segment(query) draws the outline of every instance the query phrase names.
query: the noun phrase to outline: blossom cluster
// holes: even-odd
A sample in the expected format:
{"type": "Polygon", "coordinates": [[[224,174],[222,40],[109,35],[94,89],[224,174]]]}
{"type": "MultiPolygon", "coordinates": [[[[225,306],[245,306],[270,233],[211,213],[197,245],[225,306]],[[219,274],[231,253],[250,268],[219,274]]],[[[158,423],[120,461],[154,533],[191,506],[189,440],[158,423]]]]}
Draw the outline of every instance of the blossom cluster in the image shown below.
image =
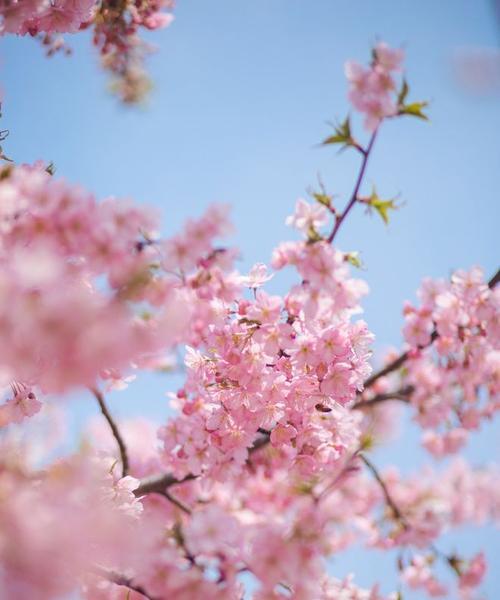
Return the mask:
{"type": "Polygon", "coordinates": [[[411,396],[411,403],[417,411],[415,418],[424,429],[423,444],[434,455],[439,457],[459,451],[467,441],[468,432],[479,429],[483,420],[491,419],[500,406],[500,323],[499,319],[500,295],[498,288],[490,289],[484,279],[483,273],[478,267],[467,271],[456,271],[448,282],[441,280],[425,280],[419,291],[420,306],[416,308],[409,304],[404,307],[405,317],[404,335],[411,349],[412,356],[407,363],[404,379],[414,390],[411,396]]]}
{"type": "Polygon", "coordinates": [[[396,116],[399,108],[396,91],[396,85],[393,77],[394,73],[400,71],[404,55],[403,50],[390,48],[386,43],[380,41],[373,50],[373,59],[370,67],[365,67],[354,61],[347,61],[345,69],[346,75],[350,85],[349,98],[354,108],[365,115],[365,128],[373,132],[384,118],[396,116]]]}
{"type": "Polygon", "coordinates": [[[98,204],[93,196],[76,187],[54,178],[39,166],[5,167],[0,176],[0,295],[1,315],[0,324],[2,385],[12,381],[12,396],[1,416],[0,422],[16,421],[35,412],[39,405],[32,388],[35,384],[45,392],[62,392],[75,385],[94,386],[100,376],[110,371],[129,368],[132,362],[165,349],[174,343],[189,319],[189,308],[176,280],[154,267],[159,258],[149,236],[155,225],[153,216],[125,201],[110,199],[98,204]]]}
{"type": "MultiPolygon", "coordinates": [[[[499,473],[493,468],[472,470],[464,461],[457,461],[444,471],[436,473],[429,469],[405,479],[393,469],[382,474],[386,488],[402,513],[397,515],[390,510],[379,485],[363,471],[355,452],[333,466],[328,474],[307,474],[290,470],[270,446],[253,453],[251,459],[239,474],[226,481],[207,486],[201,479],[176,485],[172,493],[191,513],[179,512],[177,516],[182,540],[192,568],[199,576],[196,585],[191,578],[189,585],[181,574],[173,575],[172,555],[168,555],[167,562],[157,561],[147,576],[140,574],[135,579],[151,594],[163,599],[174,591],[195,599],[200,585],[209,598],[217,591],[206,580],[209,570],[217,572],[220,597],[236,598],[241,591],[240,573],[252,573],[260,585],[254,600],[286,597],[286,589],[292,589],[296,600],[338,598],[349,597],[375,599],[382,598],[376,587],[369,591],[358,590],[349,579],[341,582],[326,577],[324,558],[335,555],[363,539],[368,548],[389,549],[398,547],[405,550],[405,558],[400,567],[401,581],[411,588],[425,588],[433,597],[450,593],[451,584],[438,580],[432,565],[440,558],[432,550],[434,542],[449,528],[469,523],[479,524],[500,518],[499,473]]],[[[456,556],[447,557],[459,574],[458,587],[462,599],[480,583],[486,569],[482,554],[469,560],[456,556]]],[[[129,432],[128,442],[140,470],[133,474],[155,473],[155,465],[143,471],[151,453],[149,441],[133,435],[132,422],[123,430],[129,432]]],[[[145,514],[154,514],[174,528],[172,505],[149,495],[143,502],[145,514]]],[[[114,598],[110,593],[101,598],[114,598]]]]}
{"type": "Polygon", "coordinates": [[[96,4],[95,0],[58,0],[51,2],[44,0],[2,0],[0,7],[1,23],[1,33],[12,33],[20,35],[35,35],[40,32],[53,33],[76,33],[82,25],[88,22],[93,16],[96,4]]]}
{"type": "MultiPolygon", "coordinates": [[[[470,600],[488,571],[483,552],[469,557],[439,549],[440,537],[454,527],[500,520],[500,474],[494,467],[472,468],[460,459],[437,471],[428,466],[407,477],[394,468],[377,469],[370,458],[373,445],[387,441],[397,427],[397,409],[385,400],[402,400],[416,409],[416,420],[425,428],[424,443],[436,456],[459,450],[468,430],[474,429],[498,407],[500,350],[498,275],[487,285],[480,270],[456,271],[449,282],[426,280],[419,293],[421,306],[405,305],[404,335],[408,349],[374,374],[370,363],[374,336],[359,315],[367,284],[352,275],[352,256],[334,246],[336,231],[356,202],[377,206],[383,216],[388,206],[375,195],[367,200],[357,196],[373,140],[365,150],[352,137],[348,120],[329,141],[355,147],[364,158],[353,196],[342,213],[332,206],[330,196],[317,193],[312,204],[300,199],[288,221],[303,237],[277,245],[269,266],[259,263],[242,275],[233,267],[238,252],[220,244],[231,228],[226,206],[213,206],[172,237],[160,238],[155,214],[126,200],[110,198],[100,202],[82,189],[52,176],[43,164],[4,167],[0,171],[0,382],[8,391],[8,400],[0,406],[0,592],[19,600],[51,600],[77,593],[89,600],[199,600],[282,600],[399,600],[400,593],[385,594],[376,583],[368,589],[358,587],[350,575],[340,580],[328,560],[361,542],[369,550],[397,551],[400,584],[436,597],[450,596],[470,600]],[[132,370],[161,368],[164,352],[174,349],[184,358],[183,384],[170,395],[174,416],[160,427],[143,419],[117,424],[107,407],[102,386],[121,389],[133,379],[132,370]],[[94,395],[107,422],[86,427],[81,446],[54,461],[54,428],[44,431],[43,418],[52,422],[43,393],[62,394],[84,385],[94,395]],[[269,291],[275,273],[290,266],[297,274],[295,282],[282,296],[269,291]],[[441,560],[456,577],[456,585],[444,580],[435,565],[441,560]]],[[[350,63],[351,101],[367,118],[367,129],[375,130],[382,119],[419,108],[404,106],[405,90],[394,104],[392,73],[399,69],[403,53],[378,43],[369,70],[350,63]]],[[[129,47],[139,25],[154,28],[166,23],[159,11],[171,4],[151,2],[134,4],[100,4],[93,14],[96,35],[115,69],[126,73],[129,47]]],[[[19,33],[38,3],[3,3],[3,19],[14,31],[17,8],[19,33]]],[[[83,4],[69,18],[57,3],[49,6],[64,13],[52,28],[77,27],[83,4]]],[[[35,27],[44,27],[42,6],[33,18],[35,27]]]]}
{"type": "MultiPolygon", "coordinates": [[[[284,297],[270,295],[258,288],[268,277],[258,264],[247,277],[229,279],[234,285],[214,277],[212,268],[207,265],[202,277],[197,273],[185,279],[206,301],[207,311],[212,306],[217,319],[203,322],[196,348],[188,347],[186,354],[186,381],[173,402],[182,414],[168,423],[160,433],[164,446],[166,464],[177,477],[204,473],[224,477],[241,469],[259,432],[270,432],[271,446],[287,456],[290,463],[308,474],[328,469],[357,441],[356,417],[346,408],[355,398],[370,370],[370,347],[373,337],[363,321],[350,321],[367,286],[349,276],[349,268],[343,254],[322,241],[312,244],[302,241],[279,246],[272,262],[278,268],[294,264],[304,280],[284,297]],[[241,283],[252,286],[255,294],[249,299],[241,294],[241,283]]],[[[183,251],[171,268],[184,269],[189,264],[183,251]]],[[[176,239],[174,246],[184,248],[182,240],[176,239]]]]}
{"type": "Polygon", "coordinates": [[[139,482],[130,477],[119,480],[110,475],[108,462],[96,456],[77,455],[54,463],[42,471],[33,468],[28,459],[29,445],[12,436],[7,435],[0,437],[0,525],[0,586],[3,598],[17,598],[21,600],[51,600],[75,589],[76,582],[82,574],[95,568],[100,563],[111,563],[119,567],[137,560],[144,546],[137,535],[142,506],[132,492],[139,482]]]}
{"type": "Polygon", "coordinates": [[[64,47],[64,42],[57,34],[74,33],[87,28],[93,28],[93,42],[100,53],[103,65],[112,74],[114,91],[125,102],[134,103],[142,99],[150,84],[143,67],[144,58],[151,51],[149,47],[139,36],[140,30],[154,30],[166,27],[172,22],[173,0],[121,0],[117,2],[106,0],[99,2],[95,0],[0,0],[0,35],[11,34],[36,36],[40,34],[43,43],[48,49],[49,55],[64,47]]]}

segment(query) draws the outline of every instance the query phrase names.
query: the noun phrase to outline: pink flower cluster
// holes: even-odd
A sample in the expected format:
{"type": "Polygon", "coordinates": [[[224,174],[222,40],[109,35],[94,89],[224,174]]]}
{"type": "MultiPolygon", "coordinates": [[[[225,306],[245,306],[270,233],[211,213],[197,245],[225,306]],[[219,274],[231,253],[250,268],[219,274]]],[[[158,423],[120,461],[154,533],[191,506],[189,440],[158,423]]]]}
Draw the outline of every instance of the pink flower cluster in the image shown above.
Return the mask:
{"type": "MultiPolygon", "coordinates": [[[[45,600],[75,589],[77,575],[83,575],[83,596],[93,600],[119,600],[130,586],[155,598],[239,600],[246,589],[240,573],[251,572],[258,583],[253,600],[283,599],[292,588],[295,600],[354,598],[361,600],[384,600],[377,588],[360,590],[349,577],[342,581],[326,576],[324,559],[359,541],[359,533],[365,534],[370,545],[387,547],[386,526],[393,526],[389,539],[395,544],[422,547],[421,528],[424,520],[437,524],[433,531],[426,531],[427,540],[436,538],[444,527],[499,517],[498,474],[492,470],[476,471],[459,462],[443,473],[421,473],[405,481],[394,472],[384,474],[384,481],[409,522],[419,532],[418,537],[402,536],[398,518],[386,511],[382,520],[376,514],[386,503],[376,483],[361,471],[355,457],[346,457],[321,477],[309,476],[277,465],[273,450],[259,452],[237,477],[209,486],[199,480],[176,486],[171,494],[192,510],[189,515],[158,494],[137,500],[132,494],[139,482],[130,476],[119,480],[110,475],[116,463],[111,453],[75,456],[40,472],[23,460],[25,449],[7,437],[1,446],[0,493],[9,500],[0,504],[2,582],[3,588],[21,600],[45,600]],[[37,511],[28,511],[35,503],[37,511]]],[[[132,460],[133,476],[154,474],[158,468],[152,443],[154,432],[141,424],[128,423],[122,427],[132,460]]],[[[460,569],[459,588],[464,594],[479,583],[486,569],[482,555],[467,561],[456,559],[460,569]]],[[[431,585],[431,575],[424,571],[417,553],[405,568],[401,577],[410,587],[431,585]]],[[[431,588],[431,596],[437,589],[437,579],[431,588]]],[[[140,600],[132,591],[128,597],[140,600]]]]}
{"type": "MultiPolygon", "coordinates": [[[[324,241],[313,244],[299,242],[279,247],[273,261],[275,266],[295,265],[304,280],[284,298],[269,295],[261,289],[250,299],[245,299],[236,283],[242,279],[235,276],[224,279],[208,265],[203,274],[187,280],[207,302],[200,328],[195,348],[187,347],[185,362],[187,369],[186,382],[175,398],[175,405],[183,413],[164,427],[160,434],[164,444],[166,465],[179,477],[191,474],[209,473],[217,478],[242,469],[258,432],[271,430],[271,445],[279,452],[287,456],[287,461],[306,473],[320,472],[332,466],[357,439],[356,417],[344,407],[353,401],[369,372],[370,345],[373,338],[363,321],[350,322],[351,315],[356,311],[359,298],[365,291],[365,285],[351,278],[343,255],[324,241]]],[[[182,267],[193,266],[181,240],[168,241],[171,257],[177,255],[182,267]]],[[[257,285],[254,274],[247,283],[253,289],[262,282],[262,271],[257,285]]]]}
{"type": "MultiPolygon", "coordinates": [[[[332,246],[337,229],[355,203],[372,143],[365,150],[351,138],[349,120],[336,131],[334,142],[354,146],[364,158],[352,199],[341,214],[324,194],[315,194],[316,205],[299,200],[287,223],[300,231],[305,239],[281,243],[272,254],[272,269],[295,268],[299,278],[283,295],[271,295],[264,287],[276,275],[260,262],[243,275],[234,269],[235,250],[218,245],[231,229],[225,206],[213,206],[169,239],[157,238],[155,216],[127,201],[110,198],[101,202],[81,189],[53,177],[40,165],[0,169],[0,382],[9,397],[0,408],[0,594],[20,600],[47,600],[79,594],[90,600],[152,599],[203,600],[396,600],[401,594],[384,595],[376,585],[364,590],[348,578],[331,578],[327,560],[362,542],[367,550],[397,551],[400,583],[436,598],[451,594],[471,600],[487,571],[486,559],[481,552],[469,559],[439,550],[439,538],[455,526],[500,520],[500,474],[494,467],[473,469],[459,459],[439,472],[427,467],[405,477],[395,467],[379,471],[369,455],[373,445],[387,440],[397,427],[396,409],[385,400],[402,400],[416,409],[416,420],[425,428],[424,443],[436,456],[460,450],[467,434],[498,408],[500,371],[498,274],[487,286],[479,269],[454,273],[450,281],[423,282],[420,307],[406,306],[404,335],[409,349],[373,376],[370,361],[373,336],[358,315],[367,284],[351,276],[352,256],[332,246]],[[183,385],[171,396],[176,415],[160,428],[144,419],[116,423],[99,388],[104,380],[110,389],[122,389],[134,378],[129,369],[162,369],[165,352],[174,349],[184,356],[183,385]],[[47,406],[38,399],[45,392],[64,393],[76,386],[87,386],[97,399],[107,427],[87,426],[83,443],[64,458],[51,460],[57,437],[47,406]],[[441,580],[434,563],[442,560],[456,576],[456,587],[441,580]],[[333,230],[325,237],[321,229],[333,222],[333,230]]],[[[94,33],[111,69],[126,79],[140,49],[137,27],[157,28],[169,21],[160,10],[172,7],[168,0],[119,4],[104,2],[97,7],[94,33]]],[[[351,100],[364,115],[370,131],[395,111],[393,73],[401,68],[402,52],[378,43],[369,70],[350,62],[351,100]]],[[[46,21],[27,27],[33,3],[2,3],[3,23],[14,29],[19,8],[19,33],[32,33],[46,21]]],[[[66,4],[42,5],[56,20],[46,27],[77,27],[83,5],[73,5],[70,22],[66,4]]]]}
{"type": "Polygon", "coordinates": [[[24,461],[21,447],[12,441],[3,440],[0,444],[2,455],[0,466],[0,548],[0,586],[3,598],[15,598],[19,600],[50,600],[73,591],[78,577],[100,564],[112,563],[117,566],[136,562],[146,544],[141,544],[137,531],[142,507],[131,492],[139,483],[129,478],[115,480],[110,476],[105,462],[81,456],[54,463],[42,473],[29,471],[24,461]]]}
{"type": "Polygon", "coordinates": [[[174,343],[189,319],[189,310],[179,282],[155,267],[159,259],[147,232],[152,230],[155,221],[146,211],[137,209],[127,202],[110,199],[99,204],[90,194],[53,178],[41,168],[9,167],[2,172],[0,187],[2,202],[0,209],[0,362],[2,366],[2,383],[18,381],[6,406],[11,420],[18,421],[24,415],[31,415],[40,406],[30,387],[36,384],[46,391],[63,391],[74,385],[94,386],[99,375],[109,369],[125,369],[145,355],[161,351],[174,343]],[[139,303],[152,309],[145,315],[138,311],[139,303]]]}
{"type": "MultiPolygon", "coordinates": [[[[290,471],[285,463],[279,465],[273,447],[252,455],[251,461],[235,477],[209,486],[199,480],[176,486],[172,494],[192,510],[192,514],[179,513],[183,549],[192,567],[181,569],[179,550],[174,552],[168,537],[158,542],[156,562],[146,574],[138,573],[134,580],[155,597],[166,598],[175,591],[182,598],[196,598],[195,593],[206,593],[208,597],[239,598],[243,591],[239,573],[250,571],[257,579],[259,586],[253,597],[257,600],[286,597],[286,589],[292,589],[296,600],[342,598],[383,599],[376,587],[371,590],[361,590],[348,578],[342,582],[325,576],[323,558],[333,555],[358,542],[362,534],[369,546],[388,548],[398,546],[424,548],[449,527],[499,518],[499,473],[493,469],[474,471],[459,461],[442,473],[422,472],[406,480],[394,471],[382,475],[390,492],[399,504],[409,524],[406,532],[395,515],[384,509],[385,501],[378,484],[364,474],[355,455],[346,456],[335,464],[329,473],[307,475],[297,470],[290,471]],[[205,570],[218,573],[218,589],[213,583],[205,570]]],[[[175,509],[159,497],[149,496],[144,502],[144,515],[167,528],[175,526],[175,509]]],[[[471,589],[480,582],[478,559],[467,562],[460,558],[462,569],[459,584],[460,590],[471,589]]],[[[419,565],[419,554],[415,554],[405,568],[402,579],[411,587],[417,587],[417,576],[409,567],[419,565]]],[[[149,454],[143,439],[128,437],[128,443],[133,455],[149,454]]],[[[436,580],[431,589],[430,574],[425,583],[432,592],[450,589],[436,580]]],[[[102,598],[107,600],[116,596],[102,590],[102,598]]],[[[419,575],[422,583],[425,573],[419,575]]]]}
{"type": "Polygon", "coordinates": [[[376,130],[382,119],[395,116],[398,110],[395,91],[396,87],[392,74],[401,70],[401,66],[404,56],[403,50],[390,48],[385,42],[379,42],[373,50],[373,59],[371,65],[367,68],[354,61],[347,61],[345,69],[346,75],[350,84],[349,99],[353,106],[365,116],[365,128],[371,132],[376,130]]]}
{"type": "Polygon", "coordinates": [[[93,40],[94,44],[101,54],[102,65],[112,75],[112,88],[122,101],[128,103],[136,103],[142,100],[149,90],[151,84],[144,70],[144,61],[147,55],[151,53],[151,47],[142,40],[139,35],[141,30],[154,30],[166,27],[172,22],[174,18],[171,12],[174,6],[173,0],[136,0],[132,2],[116,3],[104,2],[100,5],[93,23],[93,40]]]}
{"type": "Polygon", "coordinates": [[[93,41],[101,56],[103,66],[112,73],[114,90],[124,102],[139,102],[150,87],[149,81],[144,71],[143,63],[145,58],[151,51],[149,46],[142,41],[138,34],[140,30],[154,30],[166,27],[173,21],[172,11],[174,4],[173,0],[135,0],[131,2],[117,2],[88,0],[0,0],[0,35],[9,34],[39,36],[49,56],[61,49],[69,50],[60,36],[54,37],[53,34],[75,33],[84,29],[93,28],[93,41]]]}
{"type": "MultiPolygon", "coordinates": [[[[404,479],[394,470],[382,474],[387,490],[402,512],[400,516],[389,510],[379,484],[364,474],[354,452],[333,464],[328,474],[305,474],[298,470],[289,470],[287,462],[272,447],[254,454],[249,463],[233,478],[207,486],[204,479],[176,486],[173,494],[194,510],[191,516],[182,515],[182,536],[188,553],[198,568],[217,569],[222,587],[219,592],[239,594],[241,583],[237,577],[241,571],[250,571],[258,580],[260,586],[254,600],[283,597],[276,589],[281,583],[293,590],[296,600],[315,598],[336,598],[335,593],[358,593],[360,598],[379,598],[377,591],[357,590],[350,580],[341,582],[324,577],[323,558],[338,553],[364,536],[369,547],[388,549],[400,546],[410,551],[429,547],[448,528],[466,523],[479,523],[500,518],[499,473],[493,469],[473,470],[460,460],[443,472],[435,473],[429,470],[404,479]]],[[[411,587],[423,587],[432,595],[448,593],[449,586],[438,581],[430,569],[429,559],[420,559],[416,553],[403,569],[402,580],[411,587]]],[[[462,594],[479,584],[485,568],[483,560],[465,561],[456,557],[456,564],[460,566],[459,588],[462,594]]],[[[141,579],[145,589],[154,589],[159,598],[167,597],[172,573],[169,569],[169,576],[157,581],[158,574],[149,574],[157,584],[146,578],[141,579]]],[[[144,502],[145,512],[152,511],[160,518],[169,520],[173,509],[166,503],[149,496],[144,502]]],[[[131,450],[149,454],[142,440],[129,439],[131,450]]],[[[155,569],[166,569],[158,564],[155,569]]]]}
{"type": "MultiPolygon", "coordinates": [[[[444,597],[448,596],[448,588],[439,581],[433,572],[432,567],[435,561],[435,557],[431,555],[426,556],[420,555],[415,555],[408,566],[403,569],[401,577],[404,582],[412,589],[423,589],[431,597],[444,597]]],[[[474,591],[483,580],[486,570],[486,563],[483,553],[479,553],[470,560],[466,562],[460,559],[452,557],[449,559],[452,567],[459,573],[458,588],[459,597],[463,600],[468,600],[476,597],[474,591]]]]}
{"type": "Polygon", "coordinates": [[[92,19],[96,3],[95,0],[55,0],[51,2],[47,0],[0,0],[0,34],[11,33],[22,35],[29,34],[33,36],[40,32],[53,33],[75,33],[85,24],[92,19]]]}
{"type": "Polygon", "coordinates": [[[434,455],[438,457],[459,451],[467,441],[468,432],[479,429],[482,420],[491,418],[500,405],[500,322],[499,318],[500,300],[500,289],[489,289],[479,268],[474,268],[467,272],[456,271],[449,282],[425,280],[418,294],[422,304],[417,308],[406,304],[404,334],[412,352],[412,357],[407,363],[407,372],[403,380],[414,388],[410,402],[417,410],[416,420],[424,427],[423,444],[434,455]]]}

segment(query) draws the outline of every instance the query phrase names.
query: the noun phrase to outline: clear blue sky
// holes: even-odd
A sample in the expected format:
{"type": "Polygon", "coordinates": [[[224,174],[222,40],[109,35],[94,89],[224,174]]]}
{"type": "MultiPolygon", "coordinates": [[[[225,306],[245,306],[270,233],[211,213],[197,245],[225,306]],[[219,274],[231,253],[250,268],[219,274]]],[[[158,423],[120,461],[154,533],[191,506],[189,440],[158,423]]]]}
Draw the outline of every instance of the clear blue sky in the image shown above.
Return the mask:
{"type": "MultiPolygon", "coordinates": [[[[158,206],[163,213],[165,234],[173,232],[186,217],[199,213],[212,201],[231,202],[237,231],[235,241],[243,251],[242,270],[257,261],[267,261],[275,243],[292,235],[283,225],[296,200],[321,175],[330,191],[345,196],[351,189],[358,158],[314,146],[329,132],[326,121],[345,116],[348,109],[342,63],[349,57],[367,61],[371,43],[380,38],[407,49],[407,71],[412,98],[431,100],[429,124],[410,119],[387,124],[378,140],[366,184],[376,183],[380,193],[390,196],[400,193],[405,205],[393,218],[389,228],[357,209],[337,238],[342,249],[360,251],[367,269],[364,273],[372,291],[366,303],[366,318],[377,337],[377,349],[400,343],[401,303],[412,296],[423,275],[447,276],[452,268],[482,264],[489,275],[498,264],[498,193],[500,165],[500,96],[479,97],[463,91],[454,80],[451,67],[455,50],[465,47],[494,47],[499,41],[499,25],[494,16],[493,1],[483,0],[314,0],[197,1],[179,0],[174,25],[148,37],[160,50],[148,62],[156,86],[145,109],[123,109],[105,90],[105,83],[88,35],[67,36],[75,56],[46,59],[37,43],[29,39],[7,39],[0,41],[0,78],[4,92],[2,128],[11,129],[4,151],[18,161],[53,160],[59,175],[93,190],[99,198],[114,193],[158,206]]],[[[163,392],[177,383],[146,377],[131,390],[113,399],[113,409],[124,416],[141,412],[159,420],[168,412],[163,392]]],[[[393,577],[387,560],[356,554],[333,564],[336,575],[354,568],[366,584],[383,574],[384,588],[391,589],[393,577]]],[[[424,459],[410,449],[417,436],[410,426],[394,450],[380,451],[376,459],[381,465],[395,459],[407,471],[424,459]]],[[[498,457],[498,426],[475,437],[469,455],[475,463],[498,457]]],[[[500,550],[493,533],[483,529],[479,534],[464,534],[462,547],[471,552],[485,542],[492,556],[500,550]]],[[[71,405],[75,432],[82,418],[96,410],[89,400],[80,399],[71,405]]],[[[500,579],[492,567],[486,587],[490,600],[497,598],[500,579]]],[[[288,281],[286,275],[274,284],[283,290],[288,281]]]]}

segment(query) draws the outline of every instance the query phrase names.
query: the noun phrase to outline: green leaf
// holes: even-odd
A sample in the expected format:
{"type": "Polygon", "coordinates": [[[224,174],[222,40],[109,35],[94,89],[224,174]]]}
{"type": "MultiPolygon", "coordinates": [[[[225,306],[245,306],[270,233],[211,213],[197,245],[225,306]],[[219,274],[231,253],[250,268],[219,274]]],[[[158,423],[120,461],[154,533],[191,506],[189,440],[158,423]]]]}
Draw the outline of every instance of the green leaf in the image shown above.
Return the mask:
{"type": "Polygon", "coordinates": [[[345,260],[351,264],[353,266],[357,268],[362,268],[363,264],[360,258],[360,255],[358,251],[353,251],[345,254],[345,260]]]}
{"type": "Polygon", "coordinates": [[[398,95],[398,106],[404,105],[404,103],[409,92],[409,87],[407,82],[405,78],[403,78],[402,85],[401,89],[398,95]]]}
{"type": "Polygon", "coordinates": [[[307,191],[310,196],[320,204],[326,207],[332,212],[334,211],[332,204],[333,198],[334,196],[328,193],[324,184],[321,179],[320,175],[318,173],[318,179],[319,189],[317,192],[314,188],[310,187],[307,191]]]}
{"type": "Polygon", "coordinates": [[[312,195],[315,200],[319,203],[327,207],[328,208],[330,208],[331,204],[332,197],[326,193],[324,192],[312,192],[312,195]]]}
{"type": "Polygon", "coordinates": [[[367,205],[375,210],[380,216],[386,225],[389,223],[389,211],[398,209],[398,207],[395,203],[395,199],[384,200],[379,197],[377,193],[375,188],[373,188],[372,195],[366,200],[367,205]]]}
{"type": "Polygon", "coordinates": [[[312,244],[317,242],[323,240],[323,237],[311,226],[308,231],[307,236],[308,236],[307,243],[312,244]]]}
{"type": "Polygon", "coordinates": [[[420,118],[424,120],[428,120],[428,116],[422,112],[425,107],[428,106],[428,102],[416,102],[400,106],[399,111],[399,115],[407,115],[414,116],[420,118]]]}
{"type": "Polygon", "coordinates": [[[341,123],[335,126],[334,127],[335,134],[325,139],[322,143],[322,145],[337,144],[343,144],[347,146],[352,145],[354,141],[352,137],[350,123],[350,118],[346,116],[346,119],[341,123]]]}

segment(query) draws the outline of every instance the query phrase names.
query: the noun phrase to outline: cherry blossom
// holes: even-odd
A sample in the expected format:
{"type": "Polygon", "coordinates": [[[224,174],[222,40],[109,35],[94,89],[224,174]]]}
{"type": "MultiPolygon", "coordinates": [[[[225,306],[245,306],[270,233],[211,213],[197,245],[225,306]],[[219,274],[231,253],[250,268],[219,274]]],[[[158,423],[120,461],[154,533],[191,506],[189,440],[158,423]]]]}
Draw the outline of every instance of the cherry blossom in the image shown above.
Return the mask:
{"type": "Polygon", "coordinates": [[[93,43],[100,54],[103,67],[111,72],[114,92],[126,103],[135,103],[140,101],[149,90],[150,84],[143,65],[146,56],[151,52],[150,47],[138,36],[141,30],[154,30],[168,27],[173,20],[173,0],[149,0],[145,2],[130,2],[116,3],[91,0],[1,0],[0,5],[0,35],[9,34],[39,36],[49,56],[66,47],[63,39],[53,34],[72,34],[91,27],[93,31],[93,43]]]}
{"type": "MultiPolygon", "coordinates": [[[[350,100],[373,135],[365,148],[355,139],[348,119],[327,143],[340,143],[361,155],[360,171],[351,197],[341,212],[324,190],[309,202],[300,198],[287,221],[302,237],[277,244],[268,264],[257,263],[244,275],[234,267],[239,250],[227,246],[225,238],[232,230],[228,207],[216,204],[169,237],[161,237],[157,215],[127,199],[108,198],[100,201],[84,189],[55,177],[44,164],[3,166],[0,171],[0,375],[3,402],[0,406],[0,588],[10,599],[39,600],[76,596],[90,600],[148,599],[263,600],[399,600],[402,595],[382,590],[376,581],[360,588],[352,575],[335,572],[335,558],[347,549],[363,546],[366,552],[391,551],[397,555],[392,589],[424,591],[428,596],[472,599],[488,571],[487,555],[448,548],[443,535],[459,527],[500,521],[500,473],[494,465],[471,466],[460,457],[444,464],[425,464],[406,474],[391,465],[378,466],[373,447],[391,442],[402,411],[410,411],[422,431],[422,444],[435,459],[460,453],[486,419],[492,419],[499,405],[500,365],[500,293],[498,273],[487,282],[480,268],[455,271],[448,280],[425,280],[418,293],[418,304],[404,303],[403,352],[391,351],[380,368],[373,367],[374,335],[362,316],[362,303],[369,287],[356,273],[355,254],[336,247],[336,233],[356,204],[365,204],[386,214],[380,197],[361,195],[367,161],[383,119],[418,113],[424,104],[406,106],[407,83],[397,92],[395,77],[402,69],[403,51],[377,43],[368,68],[351,61],[346,65],[350,100]],[[172,414],[160,424],[143,418],[116,420],[107,404],[107,391],[135,393],[142,371],[173,372],[179,377],[165,385],[172,414]],[[64,451],[55,447],[60,437],[52,414],[75,389],[97,402],[101,418],[81,425],[82,443],[64,451]],[[285,267],[292,271],[288,288],[272,294],[268,282],[285,267]],[[447,567],[450,576],[445,580],[438,565],[447,567]]],[[[133,69],[142,49],[136,31],[168,25],[171,3],[162,1],[118,6],[107,4],[29,1],[1,4],[3,33],[70,32],[90,26],[109,68],[132,86],[121,95],[136,94],[133,69]]]]}

